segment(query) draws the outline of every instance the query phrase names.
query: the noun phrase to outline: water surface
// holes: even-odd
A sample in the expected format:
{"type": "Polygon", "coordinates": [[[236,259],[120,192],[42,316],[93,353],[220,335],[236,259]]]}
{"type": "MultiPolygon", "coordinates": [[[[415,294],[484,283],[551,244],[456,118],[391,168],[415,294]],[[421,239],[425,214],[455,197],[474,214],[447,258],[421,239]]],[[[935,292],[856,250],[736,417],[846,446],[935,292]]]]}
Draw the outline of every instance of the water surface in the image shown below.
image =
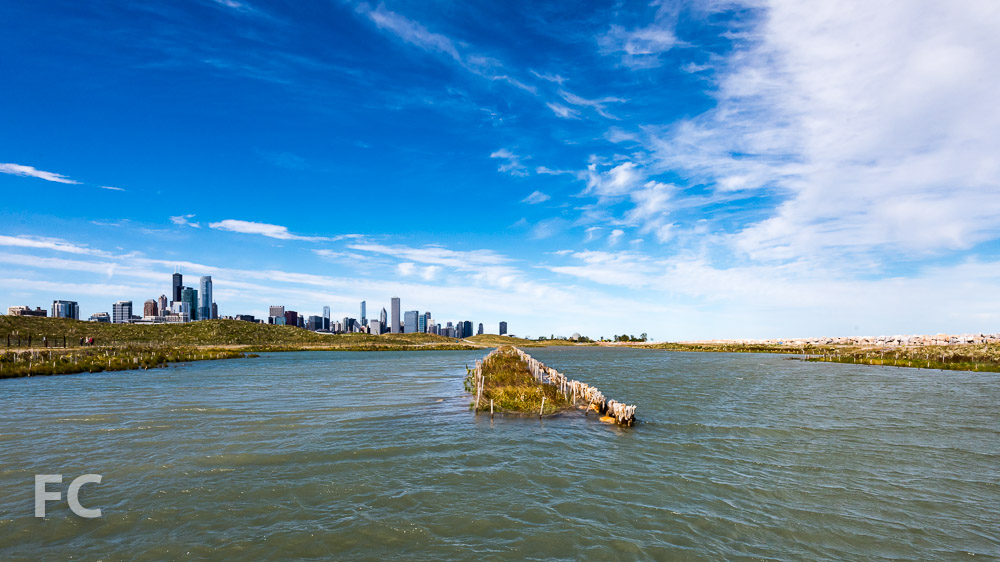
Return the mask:
{"type": "Polygon", "coordinates": [[[774,355],[678,353],[631,349],[545,348],[528,352],[572,377],[598,386],[607,396],[639,405],[640,425],[627,430],[578,416],[540,420],[473,416],[461,386],[465,370],[482,352],[316,352],[273,354],[253,359],[193,363],[169,369],[0,381],[0,559],[329,558],[464,558],[729,559],[987,558],[1000,555],[1000,391],[997,374],[916,370],[802,362],[774,355]],[[82,504],[103,509],[103,518],[88,520],[74,516],[64,504],[49,503],[46,520],[33,518],[33,479],[35,473],[62,473],[65,483],[83,473],[101,473],[104,483],[83,488],[82,504]]]}

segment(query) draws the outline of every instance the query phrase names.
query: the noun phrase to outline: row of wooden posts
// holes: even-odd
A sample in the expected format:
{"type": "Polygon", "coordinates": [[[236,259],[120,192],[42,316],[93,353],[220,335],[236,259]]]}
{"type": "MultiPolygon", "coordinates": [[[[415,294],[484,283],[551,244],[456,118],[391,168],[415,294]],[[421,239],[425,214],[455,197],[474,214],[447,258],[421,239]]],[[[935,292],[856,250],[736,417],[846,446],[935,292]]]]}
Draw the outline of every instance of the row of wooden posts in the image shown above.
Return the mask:
{"type": "MultiPolygon", "coordinates": [[[[542,384],[547,384],[557,386],[567,399],[571,399],[574,405],[579,399],[587,403],[588,411],[592,407],[599,413],[613,417],[618,424],[631,426],[635,421],[636,406],[622,403],[605,397],[596,387],[571,379],[554,369],[545,365],[520,349],[515,347],[513,349],[526,364],[536,381],[542,384]]],[[[476,396],[475,410],[478,411],[484,382],[483,367],[490,357],[498,353],[500,349],[494,349],[481,360],[477,360],[473,378],[476,388],[476,396]]],[[[545,397],[543,396],[539,417],[544,409],[545,397]]],[[[493,413],[493,406],[491,400],[491,417],[493,413]]]]}

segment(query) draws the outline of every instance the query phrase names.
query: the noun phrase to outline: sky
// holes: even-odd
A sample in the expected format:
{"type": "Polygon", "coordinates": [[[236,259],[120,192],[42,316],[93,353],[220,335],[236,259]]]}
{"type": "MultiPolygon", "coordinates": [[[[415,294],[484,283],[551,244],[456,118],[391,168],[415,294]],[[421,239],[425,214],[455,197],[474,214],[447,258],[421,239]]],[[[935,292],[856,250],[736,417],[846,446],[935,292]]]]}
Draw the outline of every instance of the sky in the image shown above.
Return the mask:
{"type": "Polygon", "coordinates": [[[77,300],[84,318],[121,300],[141,302],[170,292],[170,275],[179,267],[188,286],[211,274],[220,314],[266,316],[270,304],[313,315],[330,305],[333,317],[357,316],[363,299],[372,318],[397,295],[404,310],[430,311],[436,322],[470,320],[494,334],[503,320],[517,336],[646,334],[658,340],[1000,332],[1000,33],[1000,3],[990,0],[807,3],[785,0],[652,2],[382,2],[223,0],[35,2],[0,3],[0,306],[50,306],[53,299],[77,300]]]}

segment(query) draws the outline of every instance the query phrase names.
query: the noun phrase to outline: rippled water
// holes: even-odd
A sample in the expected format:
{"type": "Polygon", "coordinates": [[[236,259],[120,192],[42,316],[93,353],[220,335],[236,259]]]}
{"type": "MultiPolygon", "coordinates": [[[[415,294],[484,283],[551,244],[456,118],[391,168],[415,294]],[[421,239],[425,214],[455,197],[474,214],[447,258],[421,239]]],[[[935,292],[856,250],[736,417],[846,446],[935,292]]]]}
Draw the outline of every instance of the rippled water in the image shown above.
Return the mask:
{"type": "Polygon", "coordinates": [[[771,355],[675,353],[633,349],[547,348],[528,351],[574,378],[597,385],[607,396],[638,404],[642,424],[627,430],[578,416],[541,420],[472,416],[461,386],[466,367],[482,352],[285,353],[253,359],[197,363],[161,370],[0,381],[0,559],[81,557],[85,559],[402,557],[427,559],[506,558],[684,559],[755,558],[814,559],[1000,557],[1000,380],[996,374],[931,371],[801,362],[771,355]],[[33,518],[35,473],[63,473],[62,491],[80,473],[102,473],[103,484],[84,486],[82,504],[104,509],[100,519],[80,519],[63,503],[50,503],[46,520],[33,518]]]}

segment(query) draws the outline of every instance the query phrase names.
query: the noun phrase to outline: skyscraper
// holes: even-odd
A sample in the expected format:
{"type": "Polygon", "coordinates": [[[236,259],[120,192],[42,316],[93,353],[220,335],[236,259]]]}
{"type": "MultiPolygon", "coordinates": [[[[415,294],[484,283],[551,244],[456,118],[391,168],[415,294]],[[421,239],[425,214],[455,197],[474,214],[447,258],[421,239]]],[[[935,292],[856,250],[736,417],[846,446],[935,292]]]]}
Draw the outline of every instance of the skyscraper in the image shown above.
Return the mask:
{"type": "Polygon", "coordinates": [[[392,297],[391,302],[391,316],[390,333],[397,334],[401,332],[400,320],[400,301],[399,297],[392,297]]]}
{"type": "Polygon", "coordinates": [[[181,301],[188,304],[190,311],[190,319],[192,321],[201,319],[198,313],[198,290],[188,287],[183,287],[181,294],[181,301]]]}
{"type": "Polygon", "coordinates": [[[169,307],[169,301],[166,295],[161,295],[158,300],[158,311],[161,316],[165,315],[169,307]]]}
{"type": "Polygon", "coordinates": [[[421,333],[426,332],[426,314],[418,315],[417,331],[421,333]]]}
{"type": "Polygon", "coordinates": [[[383,332],[385,331],[388,325],[388,318],[386,309],[383,307],[381,310],[379,317],[380,327],[383,332]]]}
{"type": "Polygon", "coordinates": [[[460,323],[462,327],[462,338],[468,337],[472,337],[473,333],[472,321],[465,321],[460,323]]]}
{"type": "Polygon", "coordinates": [[[173,279],[172,285],[173,293],[173,301],[180,302],[182,301],[183,280],[182,276],[179,272],[173,274],[173,279]]]}
{"type": "Polygon", "coordinates": [[[198,319],[204,320],[213,318],[212,313],[212,308],[213,298],[212,292],[213,288],[212,284],[212,280],[210,276],[202,276],[200,279],[200,285],[198,295],[198,319]]]}
{"type": "Polygon", "coordinates": [[[404,333],[416,333],[418,330],[418,323],[419,311],[406,311],[404,315],[404,333]]]}
{"type": "Polygon", "coordinates": [[[366,305],[366,301],[361,301],[360,306],[360,319],[362,326],[367,325],[366,305]]]}
{"type": "Polygon", "coordinates": [[[506,335],[507,333],[507,322],[503,321],[502,320],[499,324],[499,335],[506,335]]]}
{"type": "Polygon", "coordinates": [[[479,322],[478,327],[477,335],[483,335],[484,333],[484,327],[483,323],[480,323],[479,322]]]}
{"type": "Polygon", "coordinates": [[[79,320],[79,307],[76,301],[53,300],[51,312],[51,317],[56,318],[69,318],[79,320]]]}
{"type": "Polygon", "coordinates": [[[323,330],[329,331],[331,327],[330,324],[330,316],[331,310],[329,306],[323,306],[323,330]]]}
{"type": "Polygon", "coordinates": [[[158,316],[158,305],[156,300],[150,299],[144,302],[143,315],[145,317],[153,317],[158,316]]]}
{"type": "Polygon", "coordinates": [[[272,305],[269,308],[269,317],[284,317],[285,309],[284,305],[280,306],[272,305]]]}
{"type": "Polygon", "coordinates": [[[112,321],[114,323],[127,323],[131,322],[132,308],[132,301],[118,301],[113,304],[112,321]]]}

